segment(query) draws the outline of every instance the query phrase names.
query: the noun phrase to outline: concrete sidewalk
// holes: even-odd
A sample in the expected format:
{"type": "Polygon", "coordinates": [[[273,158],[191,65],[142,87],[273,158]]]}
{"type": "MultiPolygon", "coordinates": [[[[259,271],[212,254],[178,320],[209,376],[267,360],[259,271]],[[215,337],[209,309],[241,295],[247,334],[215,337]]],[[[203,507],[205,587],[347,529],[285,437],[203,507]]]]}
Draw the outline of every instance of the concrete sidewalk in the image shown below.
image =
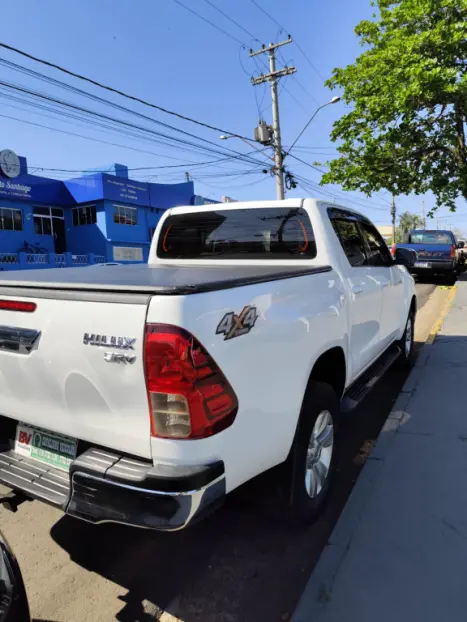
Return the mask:
{"type": "Polygon", "coordinates": [[[391,414],[313,573],[291,622],[401,622],[422,620],[426,622],[458,622],[467,620],[467,282],[459,282],[452,306],[434,342],[424,346],[417,362],[391,414]]]}

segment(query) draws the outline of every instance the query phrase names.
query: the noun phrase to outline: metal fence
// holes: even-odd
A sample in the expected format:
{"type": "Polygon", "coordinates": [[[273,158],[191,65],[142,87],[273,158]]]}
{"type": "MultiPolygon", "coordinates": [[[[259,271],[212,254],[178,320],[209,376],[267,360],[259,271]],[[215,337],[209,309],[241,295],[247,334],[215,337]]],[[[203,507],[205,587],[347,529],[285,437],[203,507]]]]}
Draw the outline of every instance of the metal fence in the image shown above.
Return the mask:
{"type": "Polygon", "coordinates": [[[66,267],[67,263],[66,260],[66,256],[63,252],[62,254],[55,254],[55,263],[56,267],[66,267]]]}
{"type": "Polygon", "coordinates": [[[33,253],[20,252],[16,253],[0,253],[0,271],[10,270],[53,268],[79,267],[105,263],[106,259],[104,255],[84,254],[73,254],[69,252],[59,254],[53,253],[33,253]]]}
{"type": "Polygon", "coordinates": [[[47,264],[49,259],[49,255],[47,254],[32,253],[26,255],[28,264],[47,264]]]}
{"type": "Polygon", "coordinates": [[[0,253],[0,264],[17,264],[18,262],[18,258],[16,253],[10,254],[12,253],[0,253]]]}
{"type": "Polygon", "coordinates": [[[82,255],[72,255],[72,259],[73,265],[88,265],[89,263],[89,259],[88,255],[84,255],[80,254],[82,255]]]}

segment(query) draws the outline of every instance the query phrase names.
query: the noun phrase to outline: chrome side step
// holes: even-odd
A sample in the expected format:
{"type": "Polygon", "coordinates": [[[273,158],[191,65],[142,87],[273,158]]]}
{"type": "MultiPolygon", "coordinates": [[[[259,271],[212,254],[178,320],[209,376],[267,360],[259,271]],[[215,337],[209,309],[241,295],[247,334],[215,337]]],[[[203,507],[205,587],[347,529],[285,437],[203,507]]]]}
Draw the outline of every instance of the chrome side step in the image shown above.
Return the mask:
{"type": "Polygon", "coordinates": [[[341,412],[345,413],[354,410],[393,364],[402,353],[398,345],[394,344],[380,356],[380,358],[357,379],[349,388],[346,392],[341,402],[341,412]]]}

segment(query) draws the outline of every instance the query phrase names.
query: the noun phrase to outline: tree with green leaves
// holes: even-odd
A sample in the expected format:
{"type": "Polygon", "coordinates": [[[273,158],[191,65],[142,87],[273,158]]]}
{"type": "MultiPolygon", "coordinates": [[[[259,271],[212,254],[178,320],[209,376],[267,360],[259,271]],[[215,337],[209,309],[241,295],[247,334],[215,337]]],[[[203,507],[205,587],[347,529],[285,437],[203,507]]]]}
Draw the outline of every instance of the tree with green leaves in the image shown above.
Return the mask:
{"type": "Polygon", "coordinates": [[[341,141],[338,147],[339,157],[328,163],[329,169],[324,175],[321,183],[338,183],[346,190],[359,190],[369,195],[384,189],[396,195],[433,191],[437,206],[445,205],[454,210],[457,197],[467,198],[467,158],[466,135],[467,109],[467,0],[375,0],[380,15],[374,15],[374,21],[361,21],[355,31],[365,49],[355,62],[347,67],[334,69],[332,78],[326,82],[330,88],[343,90],[343,101],[352,109],[335,123],[331,135],[332,141],[341,141]]]}
{"type": "Polygon", "coordinates": [[[399,219],[399,223],[396,234],[396,238],[398,242],[403,242],[408,232],[417,229],[423,228],[423,219],[420,215],[406,211],[400,215],[399,219]]]}

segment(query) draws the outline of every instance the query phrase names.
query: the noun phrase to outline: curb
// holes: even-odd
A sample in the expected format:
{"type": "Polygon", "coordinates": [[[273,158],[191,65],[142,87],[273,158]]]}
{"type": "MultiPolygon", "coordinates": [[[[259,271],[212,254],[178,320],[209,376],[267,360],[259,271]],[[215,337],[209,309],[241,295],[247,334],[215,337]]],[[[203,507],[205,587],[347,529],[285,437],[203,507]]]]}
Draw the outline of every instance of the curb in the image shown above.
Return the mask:
{"type": "Polygon", "coordinates": [[[449,292],[448,297],[441,311],[438,319],[435,323],[428,337],[425,342],[425,344],[432,345],[436,338],[437,333],[439,332],[452,304],[457,289],[456,285],[451,288],[449,292]]]}
{"type": "Polygon", "coordinates": [[[350,496],[309,579],[291,619],[291,622],[318,622],[324,618],[327,604],[332,600],[332,590],[341,566],[349,550],[355,533],[381,473],[384,461],[400,426],[405,422],[407,408],[419,384],[431,352],[430,347],[434,342],[451,307],[456,291],[455,285],[451,290],[438,318],[432,328],[420,351],[415,365],[408,377],[390,413],[381,430],[375,445],[361,472],[350,496]]]}

